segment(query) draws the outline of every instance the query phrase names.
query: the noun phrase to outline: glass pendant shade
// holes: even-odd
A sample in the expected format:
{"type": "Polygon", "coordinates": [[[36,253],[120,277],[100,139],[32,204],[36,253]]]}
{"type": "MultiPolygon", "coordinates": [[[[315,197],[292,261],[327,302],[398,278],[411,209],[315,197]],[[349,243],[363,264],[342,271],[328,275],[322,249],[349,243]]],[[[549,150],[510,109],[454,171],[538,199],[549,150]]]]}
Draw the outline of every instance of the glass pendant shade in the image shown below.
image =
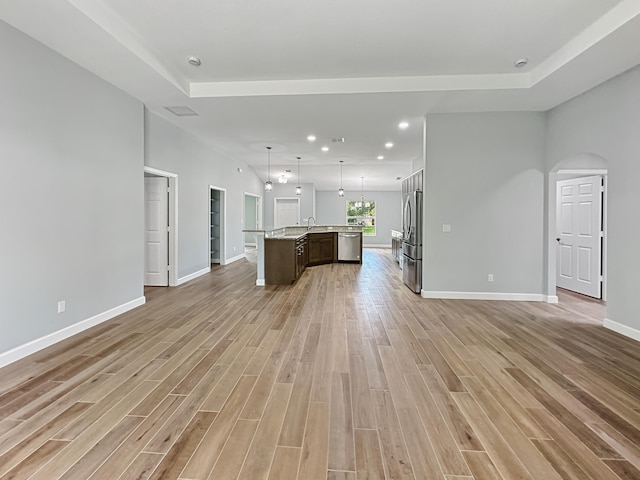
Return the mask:
{"type": "Polygon", "coordinates": [[[265,191],[272,191],[273,187],[273,183],[271,181],[267,181],[265,184],[265,191]]]}
{"type": "Polygon", "coordinates": [[[338,195],[341,197],[345,196],[344,195],[344,189],[342,188],[341,187],[338,191],[338,195]]]}
{"type": "Polygon", "coordinates": [[[297,163],[298,169],[298,177],[297,175],[298,186],[296,186],[296,195],[300,196],[301,194],[302,196],[302,188],[300,185],[300,161],[301,157],[297,157],[297,159],[298,165],[297,163]]]}
{"type": "Polygon", "coordinates": [[[342,166],[344,161],[340,160],[340,187],[338,191],[339,198],[344,196],[344,190],[342,186],[343,174],[342,166]]]}

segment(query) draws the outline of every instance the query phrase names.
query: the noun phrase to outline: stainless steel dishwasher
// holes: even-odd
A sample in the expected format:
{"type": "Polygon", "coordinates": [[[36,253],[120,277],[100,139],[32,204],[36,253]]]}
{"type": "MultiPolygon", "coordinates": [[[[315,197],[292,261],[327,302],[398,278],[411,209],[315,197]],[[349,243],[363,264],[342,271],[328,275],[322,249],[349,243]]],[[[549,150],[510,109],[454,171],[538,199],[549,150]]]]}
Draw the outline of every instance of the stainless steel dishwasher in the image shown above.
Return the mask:
{"type": "Polygon", "coordinates": [[[345,232],[338,232],[338,261],[355,261],[359,262],[361,259],[361,233],[345,232]]]}

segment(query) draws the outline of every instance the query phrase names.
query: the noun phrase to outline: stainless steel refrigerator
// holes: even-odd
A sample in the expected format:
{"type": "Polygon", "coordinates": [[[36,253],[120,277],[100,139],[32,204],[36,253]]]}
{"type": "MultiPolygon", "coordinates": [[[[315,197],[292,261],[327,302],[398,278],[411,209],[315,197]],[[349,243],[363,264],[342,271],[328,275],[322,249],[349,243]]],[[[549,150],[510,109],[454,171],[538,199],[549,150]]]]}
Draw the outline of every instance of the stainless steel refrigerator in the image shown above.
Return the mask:
{"type": "Polygon", "coordinates": [[[403,254],[402,261],[403,281],[413,292],[420,293],[422,285],[422,191],[413,191],[403,196],[403,239],[402,248],[403,254]]]}

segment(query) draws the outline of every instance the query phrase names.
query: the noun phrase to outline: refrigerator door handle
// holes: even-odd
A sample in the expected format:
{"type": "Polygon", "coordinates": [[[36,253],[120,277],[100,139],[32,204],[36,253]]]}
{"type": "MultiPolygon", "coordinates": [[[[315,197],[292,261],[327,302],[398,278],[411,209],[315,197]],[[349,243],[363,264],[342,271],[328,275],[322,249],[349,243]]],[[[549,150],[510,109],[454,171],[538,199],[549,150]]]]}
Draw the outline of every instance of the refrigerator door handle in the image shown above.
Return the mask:
{"type": "Polygon", "coordinates": [[[411,198],[412,197],[408,196],[405,203],[404,216],[405,223],[404,228],[404,235],[406,241],[409,238],[412,226],[411,207],[411,198]]]}

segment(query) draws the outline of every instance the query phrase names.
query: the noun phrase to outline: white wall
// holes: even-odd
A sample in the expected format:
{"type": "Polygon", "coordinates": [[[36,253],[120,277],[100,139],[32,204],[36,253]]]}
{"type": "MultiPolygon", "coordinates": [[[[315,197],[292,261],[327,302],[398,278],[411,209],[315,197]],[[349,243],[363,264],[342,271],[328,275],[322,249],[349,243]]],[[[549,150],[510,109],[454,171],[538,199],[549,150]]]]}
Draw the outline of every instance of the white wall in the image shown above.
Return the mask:
{"type": "MultiPolygon", "coordinates": [[[[363,242],[365,246],[370,245],[391,246],[391,230],[401,230],[401,191],[364,191],[365,200],[376,200],[376,236],[363,236],[363,242]]],[[[339,197],[336,190],[330,191],[317,191],[317,220],[319,224],[342,225],[346,224],[346,202],[351,199],[359,202],[362,192],[345,190],[345,197],[339,197]]]]}
{"type": "Polygon", "coordinates": [[[262,194],[263,185],[250,167],[245,163],[234,159],[223,153],[215,151],[206,143],[163,119],[146,111],[145,116],[145,165],[178,175],[178,238],[178,277],[181,278],[210,267],[209,248],[209,184],[226,189],[225,261],[243,254],[244,250],[243,218],[244,212],[244,192],[262,194]],[[238,167],[242,168],[242,173],[238,172],[238,167]]]}
{"type": "Polygon", "coordinates": [[[40,348],[46,345],[36,340],[117,307],[143,300],[143,104],[4,23],[0,22],[0,162],[5,177],[0,193],[1,226],[0,235],[0,263],[2,270],[0,285],[0,355],[32,341],[40,348]],[[66,300],[66,312],[57,314],[58,300],[66,300]]]}
{"type": "Polygon", "coordinates": [[[550,111],[548,117],[547,171],[551,171],[556,165],[566,159],[594,155],[605,159],[608,167],[608,263],[607,314],[609,321],[604,324],[640,339],[640,304],[637,299],[640,288],[640,251],[638,244],[640,229],[637,211],[640,204],[640,114],[640,66],[625,73],[550,111]]]}
{"type": "Polygon", "coordinates": [[[423,290],[437,296],[439,292],[457,292],[462,298],[471,293],[487,293],[486,297],[500,298],[500,294],[529,294],[541,296],[543,292],[544,190],[545,115],[541,113],[517,113],[500,113],[433,114],[428,116],[426,149],[423,266],[423,290]],[[443,233],[443,224],[451,225],[451,233],[443,233]],[[487,282],[489,272],[494,275],[494,283],[487,282]]]}

